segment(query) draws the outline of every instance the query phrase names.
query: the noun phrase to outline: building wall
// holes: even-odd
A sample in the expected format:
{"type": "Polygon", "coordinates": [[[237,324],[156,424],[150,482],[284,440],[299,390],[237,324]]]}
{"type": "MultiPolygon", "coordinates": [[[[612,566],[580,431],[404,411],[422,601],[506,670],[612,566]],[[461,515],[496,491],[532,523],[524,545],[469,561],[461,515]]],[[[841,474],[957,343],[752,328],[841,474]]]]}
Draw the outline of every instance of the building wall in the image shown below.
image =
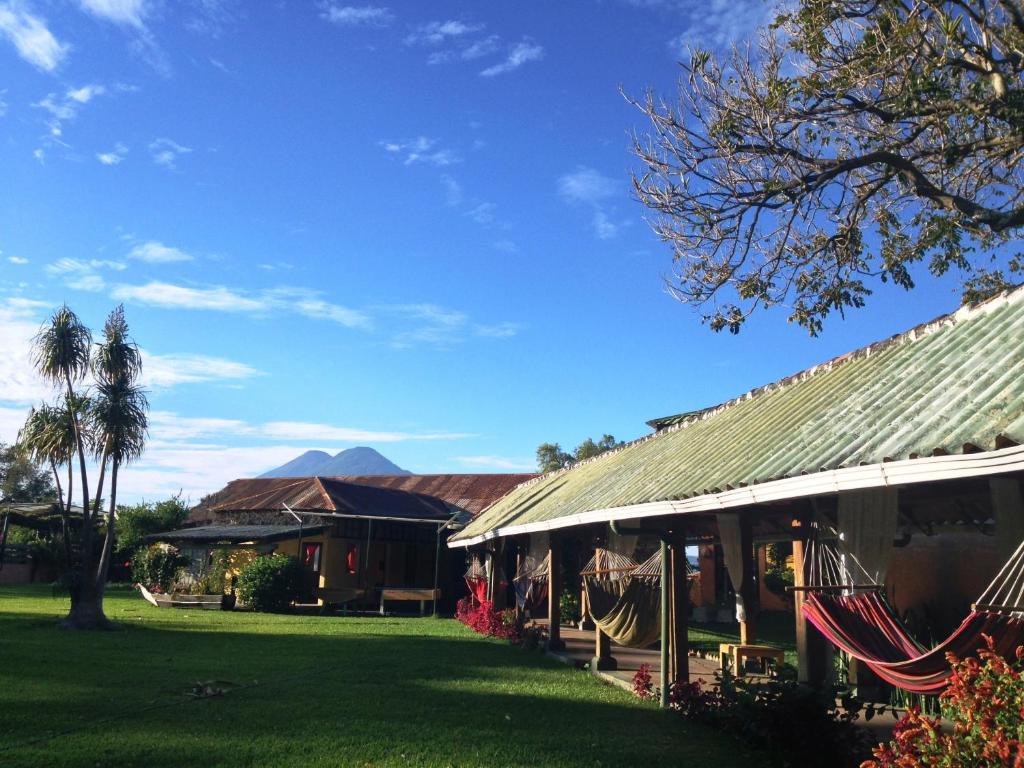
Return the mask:
{"type": "Polygon", "coordinates": [[[976,599],[1003,565],[997,537],[983,535],[975,530],[946,530],[930,536],[915,532],[907,546],[894,549],[887,579],[887,593],[893,606],[901,615],[909,613],[912,627],[917,621],[926,621],[933,626],[936,639],[946,635],[960,623],[976,599]]]}

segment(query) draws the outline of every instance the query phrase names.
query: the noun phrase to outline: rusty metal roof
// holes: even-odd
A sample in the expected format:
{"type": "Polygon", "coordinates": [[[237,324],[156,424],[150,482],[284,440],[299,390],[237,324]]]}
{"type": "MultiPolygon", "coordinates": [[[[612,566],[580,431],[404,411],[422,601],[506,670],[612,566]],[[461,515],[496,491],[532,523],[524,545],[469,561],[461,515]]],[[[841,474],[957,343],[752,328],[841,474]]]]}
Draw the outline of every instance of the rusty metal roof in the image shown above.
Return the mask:
{"type": "Polygon", "coordinates": [[[444,474],[377,476],[345,476],[333,478],[346,482],[389,488],[430,496],[441,500],[448,504],[475,515],[502,497],[519,484],[537,477],[535,473],[516,473],[512,474],[444,474]]]}
{"type": "Polygon", "coordinates": [[[838,479],[865,487],[876,483],[919,482],[953,472],[1010,471],[1010,465],[997,466],[1024,441],[1024,287],[981,303],[751,392],[716,407],[654,420],[656,432],[608,453],[519,486],[472,521],[452,541],[473,542],[499,535],[566,526],[585,520],[616,519],[631,512],[666,514],[753,503],[755,498],[789,498],[822,487],[838,488],[838,479]]]}
{"type": "Polygon", "coordinates": [[[278,512],[288,506],[294,511],[338,513],[365,516],[398,517],[414,520],[445,520],[458,511],[475,514],[498,499],[518,484],[537,476],[529,474],[463,475],[442,475],[382,476],[239,479],[231,482],[191,511],[189,521],[193,523],[207,522],[229,513],[278,512]]]}

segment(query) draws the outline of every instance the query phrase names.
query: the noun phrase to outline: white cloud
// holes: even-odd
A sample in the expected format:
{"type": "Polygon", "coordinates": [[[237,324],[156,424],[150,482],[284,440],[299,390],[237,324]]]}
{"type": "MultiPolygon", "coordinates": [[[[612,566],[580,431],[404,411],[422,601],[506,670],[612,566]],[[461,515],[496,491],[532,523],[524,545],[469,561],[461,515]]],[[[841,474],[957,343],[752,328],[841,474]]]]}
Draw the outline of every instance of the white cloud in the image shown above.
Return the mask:
{"type": "Polygon", "coordinates": [[[247,364],[219,357],[183,353],[160,355],[144,351],[143,382],[145,386],[153,388],[167,388],[186,384],[241,380],[263,375],[261,371],[247,364]]]}
{"type": "Polygon", "coordinates": [[[58,275],[72,273],[86,273],[101,269],[111,269],[117,271],[123,271],[125,267],[124,263],[106,260],[97,260],[95,259],[87,261],[68,258],[62,258],[57,261],[47,265],[45,269],[49,274],[58,275]]]}
{"type": "Polygon", "coordinates": [[[510,338],[516,335],[520,329],[520,324],[511,322],[504,322],[492,325],[476,325],[474,330],[477,336],[489,338],[510,338]]]}
{"type": "Polygon", "coordinates": [[[98,95],[105,93],[105,89],[102,85],[91,84],[75,89],[67,90],[66,97],[67,101],[75,102],[79,104],[86,104],[98,95]]]}
{"type": "Polygon", "coordinates": [[[289,442],[322,441],[335,441],[359,443],[458,440],[476,436],[470,433],[437,432],[382,431],[312,422],[296,421],[275,421],[253,424],[241,420],[209,417],[186,417],[167,411],[153,411],[150,415],[151,436],[156,440],[169,440],[220,439],[240,436],[249,439],[266,439],[289,442]]]}
{"type": "MultiPolygon", "coordinates": [[[[0,393],[0,402],[21,406],[36,402],[51,394],[51,389],[37,376],[31,363],[31,344],[42,323],[44,303],[15,297],[0,299],[0,347],[4,352],[0,357],[0,379],[3,383],[0,393]]],[[[18,426],[24,417],[23,411],[18,426]]],[[[8,434],[7,442],[12,437],[8,434]]],[[[0,435],[0,440],[6,439],[0,435]]]]}
{"type": "Polygon", "coordinates": [[[371,26],[382,27],[390,25],[395,17],[389,8],[377,6],[342,6],[335,3],[326,3],[322,8],[321,17],[332,23],[342,26],[371,26]]]}
{"type": "Polygon", "coordinates": [[[457,38],[480,31],[484,28],[484,24],[470,24],[457,20],[449,20],[445,21],[434,21],[423,24],[418,27],[405,38],[406,45],[439,45],[452,39],[457,38]]]}
{"type": "Polygon", "coordinates": [[[479,455],[475,456],[456,456],[453,460],[469,467],[503,470],[514,472],[526,472],[537,471],[536,462],[525,459],[516,459],[490,455],[479,455]]]}
{"type": "Polygon", "coordinates": [[[559,178],[558,183],[559,193],[569,201],[596,204],[614,195],[618,189],[614,180],[589,167],[579,165],[576,170],[559,178]]]}
{"type": "Polygon", "coordinates": [[[82,10],[100,19],[122,26],[127,26],[139,29],[144,29],[144,20],[149,10],[149,4],[144,0],[78,0],[82,10]]]}
{"type": "Polygon", "coordinates": [[[111,151],[102,153],[97,153],[96,158],[102,164],[108,166],[112,166],[120,164],[124,159],[128,152],[128,147],[122,143],[118,142],[111,151]]]}
{"type": "Polygon", "coordinates": [[[128,258],[139,260],[149,263],[163,263],[180,262],[193,260],[194,257],[190,254],[173,247],[167,246],[157,241],[148,241],[136,245],[129,251],[128,258]]]}
{"type": "Polygon", "coordinates": [[[180,155],[191,153],[193,149],[189,147],[182,145],[168,138],[159,138],[150,143],[149,148],[153,160],[156,164],[171,170],[176,169],[176,164],[180,155]]]}
{"type": "Polygon", "coordinates": [[[65,283],[68,287],[77,290],[89,292],[98,292],[103,290],[106,286],[104,279],[99,275],[95,273],[88,273],[68,278],[65,283]]]}
{"type": "Polygon", "coordinates": [[[428,303],[385,306],[387,312],[400,318],[403,326],[410,323],[412,328],[403,328],[392,335],[391,345],[399,350],[424,345],[445,349],[464,342],[470,336],[497,339],[509,338],[518,332],[519,327],[517,323],[506,322],[490,325],[473,323],[467,313],[428,303]]]}
{"type": "Polygon", "coordinates": [[[44,164],[45,160],[45,155],[44,150],[40,148],[35,148],[32,153],[33,157],[41,164],[44,164]]]}
{"type": "Polygon", "coordinates": [[[115,287],[111,294],[117,300],[170,309],[187,309],[263,315],[272,312],[289,312],[314,319],[327,320],[352,328],[369,329],[372,324],[367,313],[323,300],[318,293],[303,288],[283,287],[248,293],[222,286],[206,287],[190,287],[156,281],[141,285],[122,284],[115,287]]]}
{"type": "Polygon", "coordinates": [[[687,6],[688,25],[684,31],[670,41],[670,49],[674,55],[684,55],[690,48],[718,49],[725,52],[733,45],[752,36],[760,28],[770,23],[781,4],[764,0],[709,0],[697,6],[687,6]]]}
{"type": "Polygon", "coordinates": [[[17,0],[6,2],[0,2],[0,32],[15,48],[21,58],[43,71],[52,72],[58,67],[67,54],[69,47],[59,42],[49,30],[45,20],[28,12],[22,3],[17,0]]]}
{"type": "Polygon", "coordinates": [[[68,89],[62,96],[51,92],[42,100],[31,105],[50,114],[50,118],[45,122],[49,129],[51,142],[61,143],[57,140],[63,133],[63,124],[74,119],[81,107],[106,92],[105,86],[94,84],[89,84],[76,88],[68,89]]]}
{"type": "Polygon", "coordinates": [[[527,63],[540,60],[544,55],[543,47],[525,38],[511,48],[505,60],[481,71],[480,75],[484,77],[491,77],[516,70],[527,63]]]}
{"type": "Polygon", "coordinates": [[[603,211],[598,210],[594,212],[593,223],[595,235],[600,239],[611,239],[618,233],[618,225],[612,222],[603,211]]]}
{"type": "Polygon", "coordinates": [[[479,225],[484,226],[488,226],[494,223],[497,207],[494,203],[486,202],[482,202],[475,205],[469,210],[465,214],[479,225]]]}
{"type": "Polygon", "coordinates": [[[441,175],[441,181],[445,192],[446,204],[453,207],[461,205],[463,198],[463,192],[461,184],[454,178],[447,174],[441,175]]]}
{"type": "Polygon", "coordinates": [[[493,242],[493,247],[499,251],[510,254],[517,253],[519,249],[515,242],[507,239],[504,239],[493,242]]]}
{"type": "Polygon", "coordinates": [[[207,310],[227,312],[260,312],[267,309],[266,303],[258,299],[249,297],[223,286],[208,288],[195,288],[171,284],[163,282],[153,281],[143,285],[117,285],[111,293],[113,298],[122,301],[134,302],[164,308],[207,310]]]}
{"type": "Polygon", "coordinates": [[[404,165],[424,164],[443,167],[457,163],[461,160],[454,151],[438,146],[438,140],[423,136],[419,136],[405,141],[383,141],[377,142],[387,153],[402,157],[404,165]]]}
{"type": "Polygon", "coordinates": [[[27,258],[16,256],[11,256],[6,259],[11,263],[17,265],[24,265],[29,263],[29,260],[27,258]]]}
{"type": "Polygon", "coordinates": [[[3,97],[6,93],[6,89],[2,89],[0,92],[0,118],[6,115],[8,108],[8,104],[3,97]]]}
{"type": "Polygon", "coordinates": [[[492,35],[476,41],[463,48],[460,54],[461,58],[465,60],[471,60],[484,57],[496,52],[500,46],[500,38],[496,35],[492,35]]]}

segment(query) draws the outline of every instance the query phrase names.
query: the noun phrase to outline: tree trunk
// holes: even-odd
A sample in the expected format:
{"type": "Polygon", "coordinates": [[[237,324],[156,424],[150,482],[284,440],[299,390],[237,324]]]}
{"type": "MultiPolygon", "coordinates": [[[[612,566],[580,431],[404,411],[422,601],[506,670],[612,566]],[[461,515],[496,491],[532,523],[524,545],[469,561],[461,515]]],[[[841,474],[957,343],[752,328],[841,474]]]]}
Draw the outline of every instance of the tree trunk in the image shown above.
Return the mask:
{"type": "MultiPolygon", "coordinates": [[[[57,468],[56,464],[51,461],[51,466],[58,494],[59,505],[61,518],[61,527],[65,560],[65,572],[70,571],[72,564],[72,555],[70,537],[70,529],[68,515],[68,510],[65,504],[64,493],[57,468]]],[[[70,495],[70,488],[68,492],[70,495]]]]}
{"type": "Polygon", "coordinates": [[[115,534],[116,520],[115,516],[118,472],[118,463],[116,459],[112,462],[111,473],[111,494],[107,522],[107,528],[101,558],[97,569],[96,588],[101,604],[109,572],[110,564],[112,557],[115,534]]]}
{"type": "Polygon", "coordinates": [[[103,629],[110,628],[111,624],[103,614],[102,595],[96,588],[95,553],[93,549],[93,534],[94,518],[90,513],[90,500],[82,430],[78,414],[74,409],[74,394],[70,377],[65,381],[68,407],[71,413],[75,434],[81,476],[83,529],[81,535],[81,571],[77,580],[78,599],[72,598],[71,610],[60,626],[71,629],[103,629]]]}

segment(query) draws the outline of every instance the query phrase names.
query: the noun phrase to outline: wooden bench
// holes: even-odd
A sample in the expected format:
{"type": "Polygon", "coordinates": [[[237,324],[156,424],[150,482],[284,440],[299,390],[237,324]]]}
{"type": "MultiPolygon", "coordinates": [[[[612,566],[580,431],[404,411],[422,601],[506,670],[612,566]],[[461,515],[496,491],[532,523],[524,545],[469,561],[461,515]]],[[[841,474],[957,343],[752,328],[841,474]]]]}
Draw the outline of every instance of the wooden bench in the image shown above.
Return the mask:
{"type": "Polygon", "coordinates": [[[767,674],[769,672],[768,661],[774,661],[776,668],[784,662],[784,651],[770,646],[760,645],[748,645],[724,643],[719,646],[721,667],[724,672],[730,665],[733,673],[736,677],[741,677],[743,673],[743,658],[756,658],[761,661],[762,671],[767,674]]]}
{"type": "Polygon", "coordinates": [[[380,614],[385,616],[385,601],[420,601],[420,614],[424,615],[426,611],[426,602],[439,599],[441,595],[441,589],[425,588],[404,588],[382,587],[380,591],[380,614]]]}

